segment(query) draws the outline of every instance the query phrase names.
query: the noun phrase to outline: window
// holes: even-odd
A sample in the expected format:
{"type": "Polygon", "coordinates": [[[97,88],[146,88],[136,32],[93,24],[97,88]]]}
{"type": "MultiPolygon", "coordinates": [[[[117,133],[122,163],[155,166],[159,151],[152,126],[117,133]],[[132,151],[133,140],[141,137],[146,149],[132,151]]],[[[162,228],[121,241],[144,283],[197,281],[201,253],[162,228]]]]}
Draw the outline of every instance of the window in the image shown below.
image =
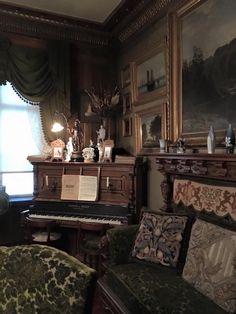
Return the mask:
{"type": "Polygon", "coordinates": [[[8,84],[0,86],[0,186],[2,185],[6,187],[6,192],[11,196],[28,196],[33,194],[33,179],[32,166],[27,159],[27,155],[34,155],[39,154],[39,150],[36,146],[33,136],[32,128],[29,117],[28,110],[28,106],[34,107],[33,111],[36,111],[37,119],[38,123],[40,123],[39,109],[37,105],[29,105],[18,97],[18,96],[14,91],[10,83],[6,83],[8,84]]]}

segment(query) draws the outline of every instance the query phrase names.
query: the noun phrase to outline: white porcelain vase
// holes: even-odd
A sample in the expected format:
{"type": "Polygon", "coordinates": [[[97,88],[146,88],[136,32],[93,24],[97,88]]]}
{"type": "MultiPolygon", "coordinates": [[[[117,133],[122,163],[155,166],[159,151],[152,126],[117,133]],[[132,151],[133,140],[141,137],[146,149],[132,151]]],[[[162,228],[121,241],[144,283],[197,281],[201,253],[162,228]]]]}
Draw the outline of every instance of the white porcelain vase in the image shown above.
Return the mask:
{"type": "Polygon", "coordinates": [[[207,138],[207,145],[208,153],[211,154],[215,153],[215,134],[213,126],[210,126],[210,128],[207,138]]]}

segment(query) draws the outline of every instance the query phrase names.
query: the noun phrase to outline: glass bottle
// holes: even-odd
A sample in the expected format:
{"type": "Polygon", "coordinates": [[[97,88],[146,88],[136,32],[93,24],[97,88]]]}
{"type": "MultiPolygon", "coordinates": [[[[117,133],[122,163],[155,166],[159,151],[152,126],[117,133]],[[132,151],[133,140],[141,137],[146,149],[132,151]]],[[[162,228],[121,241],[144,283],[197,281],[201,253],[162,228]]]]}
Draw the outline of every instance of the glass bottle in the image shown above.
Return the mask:
{"type": "Polygon", "coordinates": [[[232,154],[234,153],[235,139],[235,134],[231,124],[229,124],[226,134],[225,142],[226,148],[226,153],[228,154],[232,154]]]}
{"type": "Polygon", "coordinates": [[[208,152],[209,154],[213,154],[215,151],[215,134],[213,126],[210,126],[210,128],[207,138],[207,146],[208,152]]]}

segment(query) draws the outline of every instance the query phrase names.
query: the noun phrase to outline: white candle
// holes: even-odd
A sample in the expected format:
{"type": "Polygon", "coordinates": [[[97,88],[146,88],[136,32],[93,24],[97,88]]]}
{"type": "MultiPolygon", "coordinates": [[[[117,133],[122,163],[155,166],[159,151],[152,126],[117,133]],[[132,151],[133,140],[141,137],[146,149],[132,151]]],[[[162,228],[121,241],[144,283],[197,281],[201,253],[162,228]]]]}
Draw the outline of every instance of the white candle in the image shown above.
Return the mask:
{"type": "Polygon", "coordinates": [[[107,189],[109,186],[109,177],[107,177],[106,184],[107,189]]]}
{"type": "Polygon", "coordinates": [[[45,180],[46,178],[46,186],[48,186],[48,177],[47,174],[45,180]]]}

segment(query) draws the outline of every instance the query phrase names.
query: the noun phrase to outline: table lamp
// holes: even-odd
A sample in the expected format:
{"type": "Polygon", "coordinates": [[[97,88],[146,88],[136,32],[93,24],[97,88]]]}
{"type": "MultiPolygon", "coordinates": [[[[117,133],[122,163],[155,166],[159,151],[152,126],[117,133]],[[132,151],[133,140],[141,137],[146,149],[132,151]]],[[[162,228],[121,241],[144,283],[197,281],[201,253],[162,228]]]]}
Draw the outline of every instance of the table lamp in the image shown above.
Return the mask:
{"type": "Polygon", "coordinates": [[[53,125],[51,129],[52,132],[57,134],[57,138],[56,140],[51,142],[52,153],[52,157],[51,160],[54,161],[63,161],[64,159],[64,154],[65,144],[63,140],[59,139],[58,134],[60,132],[65,128],[62,124],[61,121],[63,119],[65,123],[67,129],[69,129],[68,122],[66,116],[61,112],[56,111],[54,115],[54,120],[53,125]]]}

